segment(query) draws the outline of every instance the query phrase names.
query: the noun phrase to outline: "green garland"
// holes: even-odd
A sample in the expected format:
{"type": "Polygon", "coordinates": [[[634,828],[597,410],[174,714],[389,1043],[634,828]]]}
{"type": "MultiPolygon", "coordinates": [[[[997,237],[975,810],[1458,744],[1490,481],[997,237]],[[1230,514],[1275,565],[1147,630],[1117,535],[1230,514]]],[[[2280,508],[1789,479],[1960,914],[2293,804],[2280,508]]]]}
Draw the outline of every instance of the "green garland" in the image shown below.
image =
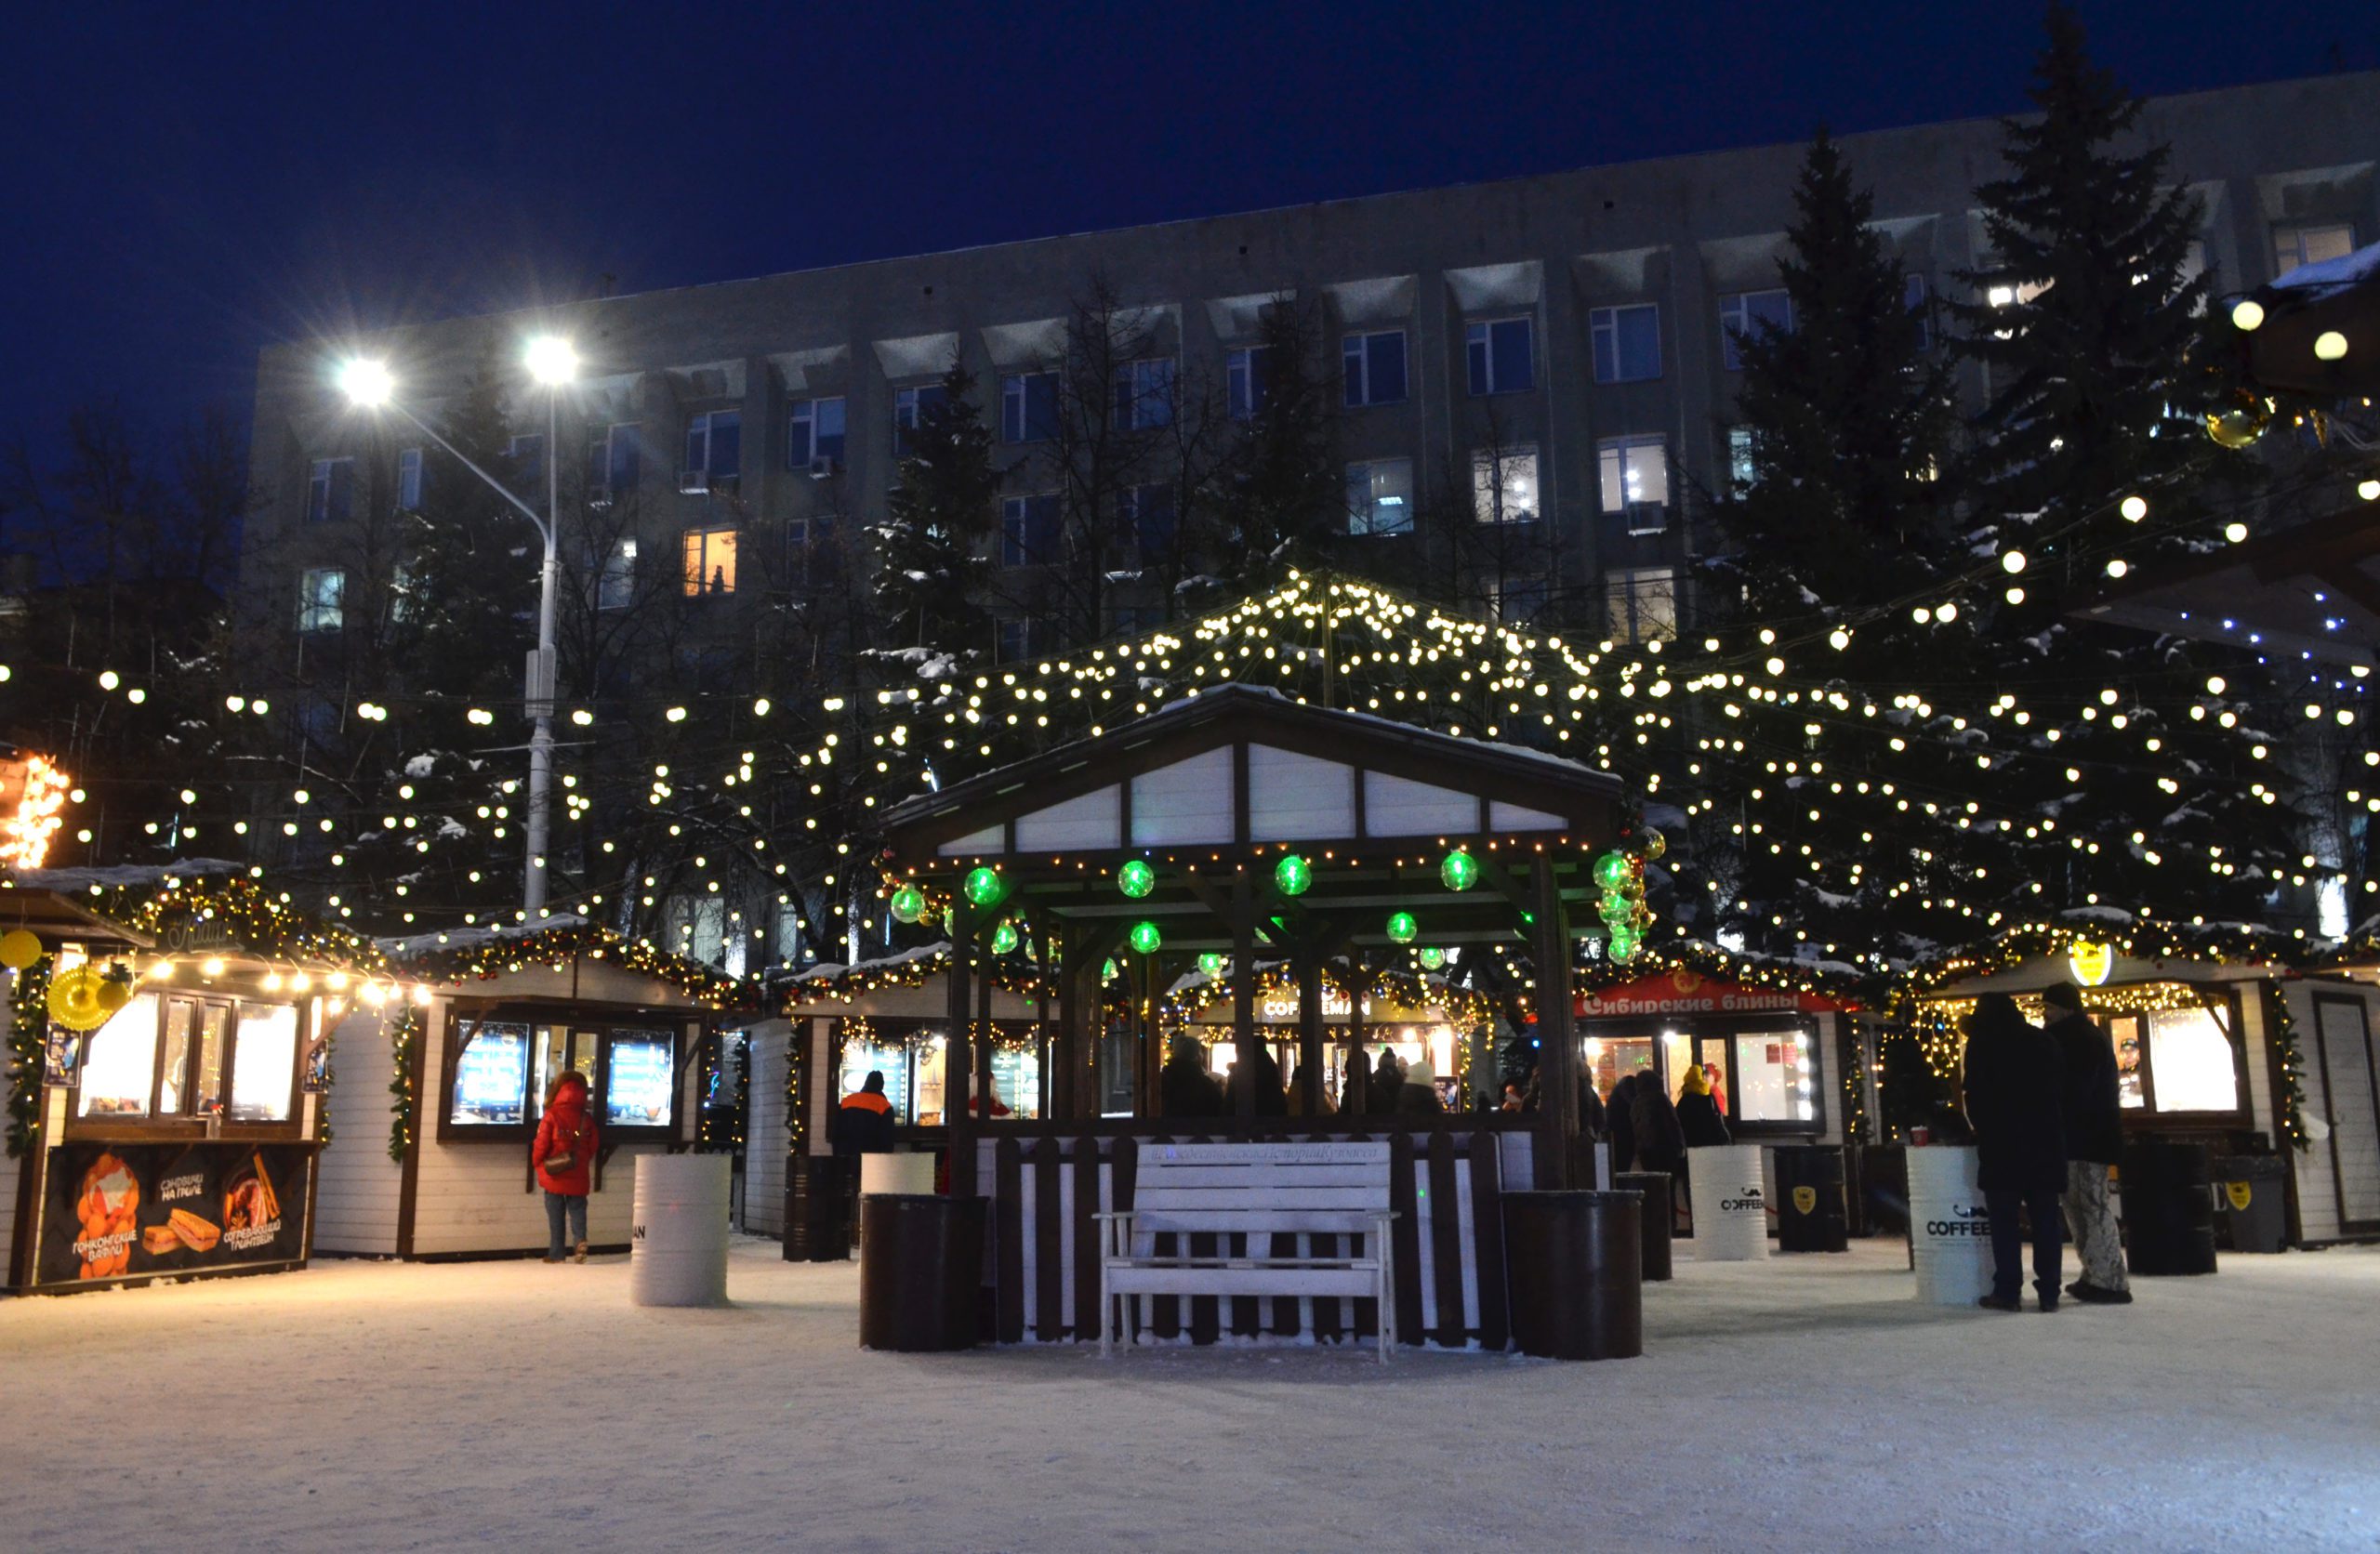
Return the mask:
{"type": "Polygon", "coordinates": [[[2276,1110],[2281,1134],[2291,1147],[2301,1152],[2311,1148],[2304,1114],[2304,1057],[2283,989],[2269,986],[2267,1007],[2272,1012],[2268,1021],[2270,1039],[2280,1060],[2281,1090],[2276,1110]]]}
{"type": "Polygon", "coordinates": [[[207,876],[191,878],[165,876],[161,886],[137,885],[93,889],[86,904],[95,912],[145,938],[169,944],[178,933],[202,924],[227,931],[239,947],[267,958],[320,960],[372,975],[387,970],[386,960],[373,942],[345,928],[324,923],[272,898],[255,880],[240,876],[207,876]]]}
{"type": "Polygon", "coordinates": [[[46,955],[31,967],[16,973],[10,999],[10,1023],[7,1056],[9,1083],[6,1148],[10,1157],[22,1157],[33,1152],[40,1131],[40,1109],[48,1022],[46,1006],[51,961],[46,955]]]}
{"type": "Polygon", "coordinates": [[[388,1090],[392,1099],[389,1152],[391,1160],[403,1164],[411,1144],[418,1104],[414,1081],[415,1060],[423,1032],[423,1018],[417,1009],[408,1005],[396,1017],[390,1033],[394,1072],[388,1090]]]}
{"type": "Polygon", "coordinates": [[[507,933],[457,945],[427,947],[404,952],[394,964],[399,972],[438,981],[459,981],[469,978],[486,980],[533,965],[555,966],[575,958],[611,959],[633,972],[668,984],[711,1007],[724,1007],[743,994],[743,982],[693,960],[661,950],[643,941],[627,941],[602,924],[573,919],[531,932],[507,933]]]}

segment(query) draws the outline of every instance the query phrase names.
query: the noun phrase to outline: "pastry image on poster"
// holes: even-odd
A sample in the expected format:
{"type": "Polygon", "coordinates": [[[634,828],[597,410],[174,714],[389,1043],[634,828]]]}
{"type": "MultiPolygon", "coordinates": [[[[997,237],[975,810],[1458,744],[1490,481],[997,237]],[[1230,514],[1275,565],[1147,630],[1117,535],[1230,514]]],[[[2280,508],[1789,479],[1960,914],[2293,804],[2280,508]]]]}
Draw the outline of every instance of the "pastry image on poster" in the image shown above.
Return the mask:
{"type": "Polygon", "coordinates": [[[221,1197],[223,1238],[231,1250],[244,1251],[277,1239],[281,1227],[281,1207],[271,1178],[260,1153],[252,1155],[227,1177],[221,1197]]]}
{"type": "Polygon", "coordinates": [[[194,1141],[171,1144],[78,1141],[54,1148],[44,1198],[34,1283],[59,1286],[188,1275],[302,1260],[312,1161],[303,1145],[194,1141]]]}
{"type": "Polygon", "coordinates": [[[129,1166],[114,1153],[102,1151],[83,1173],[74,1201],[81,1232],[72,1245],[81,1263],[77,1277],[86,1280],[111,1277],[127,1271],[137,1234],[134,1226],[141,1196],[139,1186],[129,1166]]]}

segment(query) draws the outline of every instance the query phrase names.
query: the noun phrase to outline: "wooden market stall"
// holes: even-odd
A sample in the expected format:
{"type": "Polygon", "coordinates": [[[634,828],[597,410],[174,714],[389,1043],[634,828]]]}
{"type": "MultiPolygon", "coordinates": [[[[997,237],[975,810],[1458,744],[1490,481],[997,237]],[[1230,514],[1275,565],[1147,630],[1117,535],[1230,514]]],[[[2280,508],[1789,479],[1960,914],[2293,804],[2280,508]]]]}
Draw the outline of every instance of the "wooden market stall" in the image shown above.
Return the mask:
{"type": "Polygon", "coordinates": [[[228,863],[20,875],[0,894],[0,930],[37,941],[38,958],[14,974],[9,1137],[1,1282],[15,1292],[49,1292],[300,1268],[311,1253],[319,1144],[327,1122],[327,1031],[350,997],[380,974],[379,957],[369,942],[292,912],[228,863]]]}
{"type": "Polygon", "coordinates": [[[2298,1234],[2307,1245],[2380,1239],[2380,957],[2368,943],[2350,947],[2319,970],[2281,984],[2276,1013],[2288,1019],[2290,1052],[2302,1099],[2304,1149],[2295,1153],[2294,1183],[2298,1234]]]}
{"type": "Polygon", "coordinates": [[[390,1100],[348,1107],[325,1153],[318,1245],[323,1252],[431,1260],[537,1255],[547,1246],[546,1221],[528,1155],[549,1082],[568,1068],[587,1076],[600,1143],[588,1208],[588,1239],[600,1251],[627,1251],[636,1155],[680,1151],[693,1144],[704,1086],[704,1045],[737,995],[734,980],[576,918],[553,918],[534,928],[459,929],[388,942],[384,946],[403,994],[377,1009],[360,1010],[337,1034],[339,1093],[390,1100]]]}

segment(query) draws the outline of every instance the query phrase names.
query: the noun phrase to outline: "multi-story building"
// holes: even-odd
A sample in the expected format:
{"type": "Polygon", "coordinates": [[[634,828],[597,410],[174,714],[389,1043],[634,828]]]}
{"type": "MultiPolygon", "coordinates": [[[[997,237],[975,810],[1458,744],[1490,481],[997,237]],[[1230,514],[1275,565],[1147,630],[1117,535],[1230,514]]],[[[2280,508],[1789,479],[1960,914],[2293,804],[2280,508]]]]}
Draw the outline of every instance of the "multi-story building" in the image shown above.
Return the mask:
{"type": "MultiPolygon", "coordinates": [[[[1234,406],[1258,389],[1266,305],[1293,296],[1317,323],[1348,480],[1347,565],[1359,570],[1409,540],[1417,506],[1437,492],[1516,538],[1474,603],[1512,616],[1547,609],[1622,639],[1675,630],[1698,493],[1722,488],[1745,444],[1729,424],[1739,379],[1732,332],[1784,311],[1776,268],[1803,146],[1776,145],[864,263],[271,347],[261,359],[243,598],[249,612],[314,639],[341,630],[355,610],[337,536],[369,509],[419,499],[420,440],[349,412],[330,380],[333,361],[354,352],[387,358],[425,417],[452,401],[482,352],[538,331],[568,335],[587,367],[563,402],[562,440],[584,509],[635,513],[589,562],[597,607],[628,605],[641,573],[699,613],[766,587],[780,596],[810,587],[823,530],[880,512],[907,428],[955,356],[970,366],[1013,472],[995,564],[1027,567],[1049,516],[1032,446],[1048,432],[1070,319],[1096,284],[1129,311],[1145,359],[1117,365],[1119,412],[1197,377],[1234,406]]],[[[2204,222],[2197,259],[2230,292],[2380,236],[2380,74],[2366,72],[2151,99],[2140,132],[2173,148],[2172,173],[2196,196],[2204,222]]],[[[2001,171],[1999,125],[1969,120],[1846,137],[1842,145],[1903,266],[1911,307],[1929,310],[1988,260],[1971,191],[2001,171]]],[[[545,400],[524,380],[513,414],[529,455],[541,451],[545,400]]],[[[1101,628],[1139,627],[1159,601],[1125,588],[1101,628]]],[[[995,648],[1005,657],[1043,647],[1012,603],[995,648]]]]}

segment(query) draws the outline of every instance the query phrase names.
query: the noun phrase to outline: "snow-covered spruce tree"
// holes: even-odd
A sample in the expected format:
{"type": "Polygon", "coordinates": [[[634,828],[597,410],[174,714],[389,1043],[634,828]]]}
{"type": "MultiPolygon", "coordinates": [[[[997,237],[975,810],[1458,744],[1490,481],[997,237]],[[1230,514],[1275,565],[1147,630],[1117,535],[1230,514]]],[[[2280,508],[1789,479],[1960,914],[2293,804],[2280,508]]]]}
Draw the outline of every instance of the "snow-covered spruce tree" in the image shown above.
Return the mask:
{"type": "Polygon", "coordinates": [[[991,628],[978,596],[988,569],[987,554],[999,530],[999,477],[992,463],[993,435],[974,400],[975,378],[956,360],[942,380],[939,401],[921,406],[881,522],[874,526],[876,576],[873,593],[882,644],[868,653],[880,678],[897,681],[918,677],[941,678],[967,669],[985,654],[991,628]]]}
{"type": "Polygon", "coordinates": [[[1348,503],[1343,465],[1337,459],[1335,384],[1319,370],[1320,323],[1309,307],[1286,297],[1270,304],[1251,362],[1247,404],[1234,406],[1242,432],[1219,472],[1222,543],[1217,572],[1231,595],[1251,594],[1272,587],[1290,567],[1322,563],[1332,539],[1345,532],[1348,503]]]}

